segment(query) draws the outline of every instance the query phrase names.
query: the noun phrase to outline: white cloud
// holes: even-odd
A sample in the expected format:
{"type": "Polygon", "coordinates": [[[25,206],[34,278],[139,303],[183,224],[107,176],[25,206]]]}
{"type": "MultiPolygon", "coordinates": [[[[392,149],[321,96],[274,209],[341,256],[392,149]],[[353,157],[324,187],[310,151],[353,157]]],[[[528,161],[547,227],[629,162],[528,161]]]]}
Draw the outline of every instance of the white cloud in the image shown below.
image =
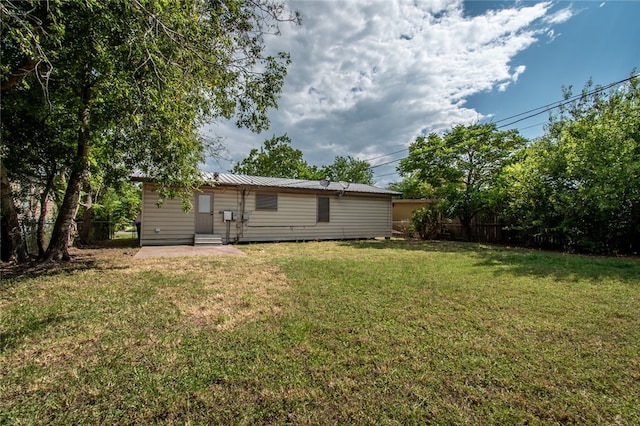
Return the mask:
{"type": "Polygon", "coordinates": [[[569,20],[573,15],[573,11],[569,8],[565,8],[558,11],[547,17],[546,22],[554,25],[563,23],[569,20]]]}
{"type": "MultiPolygon", "coordinates": [[[[283,26],[281,37],[268,40],[270,49],[290,51],[292,60],[278,109],[270,113],[273,128],[259,136],[237,129],[229,123],[223,123],[213,128],[213,132],[226,138],[231,157],[236,161],[244,158],[252,147],[260,146],[267,137],[288,133],[295,147],[302,150],[307,161],[313,164],[329,164],[336,155],[352,155],[365,159],[401,149],[422,131],[441,131],[455,124],[472,122],[482,118],[477,112],[464,106],[466,97],[485,91],[507,89],[527,69],[523,64],[513,68],[510,64],[514,57],[550,31],[550,25],[566,21],[571,15],[569,8],[551,14],[551,3],[527,3],[471,17],[465,16],[461,0],[414,1],[396,0],[344,1],[291,1],[292,6],[302,13],[303,23],[301,27],[283,26]]],[[[382,158],[376,162],[385,162],[390,158],[382,158]]],[[[207,167],[219,169],[214,163],[207,167]]]]}
{"type": "Polygon", "coordinates": [[[511,77],[514,83],[517,82],[518,79],[521,74],[525,72],[527,66],[521,65],[517,67],[516,67],[511,77]]]}

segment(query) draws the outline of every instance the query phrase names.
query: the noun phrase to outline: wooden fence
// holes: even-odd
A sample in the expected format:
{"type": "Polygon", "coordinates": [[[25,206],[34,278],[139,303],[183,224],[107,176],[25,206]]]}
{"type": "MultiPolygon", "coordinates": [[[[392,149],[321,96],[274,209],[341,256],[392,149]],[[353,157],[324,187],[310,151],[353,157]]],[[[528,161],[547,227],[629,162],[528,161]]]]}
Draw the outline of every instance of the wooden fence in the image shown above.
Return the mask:
{"type": "MultiPolygon", "coordinates": [[[[472,239],[477,242],[498,243],[510,243],[515,241],[517,234],[513,231],[506,229],[505,224],[495,223],[474,223],[472,226],[472,239]]],[[[462,225],[457,221],[443,220],[439,225],[439,230],[436,236],[437,239],[457,240],[463,240],[462,225]]],[[[393,226],[394,234],[406,238],[412,238],[417,237],[411,230],[411,224],[410,220],[393,221],[393,226]]]]}

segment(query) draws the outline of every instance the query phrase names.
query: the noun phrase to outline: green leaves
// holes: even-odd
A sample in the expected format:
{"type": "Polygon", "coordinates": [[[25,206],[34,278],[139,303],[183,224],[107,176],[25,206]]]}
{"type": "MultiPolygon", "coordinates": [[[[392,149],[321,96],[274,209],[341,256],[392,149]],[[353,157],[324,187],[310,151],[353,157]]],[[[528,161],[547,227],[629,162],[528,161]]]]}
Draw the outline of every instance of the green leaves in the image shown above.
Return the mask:
{"type": "Polygon", "coordinates": [[[528,232],[562,245],[567,250],[598,252],[612,252],[636,250],[640,233],[640,90],[638,79],[634,77],[627,86],[608,92],[590,90],[590,82],[583,91],[584,96],[566,106],[550,123],[548,133],[526,150],[520,167],[510,171],[512,181],[510,207],[512,217],[528,232]]]}
{"type": "Polygon", "coordinates": [[[434,238],[437,234],[439,226],[439,212],[434,207],[423,207],[413,211],[411,219],[411,228],[424,240],[434,238]]]}
{"type": "MultiPolygon", "coordinates": [[[[161,194],[168,196],[190,196],[190,190],[198,184],[200,163],[204,160],[205,142],[197,131],[203,123],[222,117],[237,119],[237,124],[258,132],[269,127],[267,110],[276,106],[290,59],[286,53],[265,55],[263,35],[285,22],[299,23],[297,15],[289,15],[280,0],[222,1],[111,0],[107,2],[91,0],[2,2],[2,91],[13,90],[12,95],[25,98],[8,115],[26,113],[25,123],[39,122],[38,117],[49,114],[43,124],[48,141],[55,140],[56,144],[42,144],[31,128],[5,130],[3,114],[3,136],[8,133],[7,164],[24,163],[19,156],[20,146],[52,148],[43,158],[59,160],[58,164],[69,167],[67,197],[59,216],[65,218],[52,240],[65,241],[77,206],[77,192],[86,182],[99,181],[106,175],[122,177],[123,172],[137,171],[158,182],[161,194]],[[26,108],[27,100],[37,99],[39,103],[26,108]]],[[[30,164],[10,174],[21,182],[28,182],[40,168],[40,160],[29,158],[30,164]]]]}
{"type": "MultiPolygon", "coordinates": [[[[637,252],[640,248],[640,80],[634,71],[626,85],[606,92],[587,84],[578,98],[571,102],[563,103],[558,113],[551,117],[544,136],[529,144],[514,131],[498,131],[494,125],[457,126],[442,136],[435,134],[418,138],[410,145],[408,158],[402,160],[398,169],[405,178],[409,193],[419,183],[432,186],[441,200],[438,207],[446,216],[458,218],[470,235],[472,219],[488,214],[498,215],[521,243],[568,250],[600,253],[637,252]]],[[[572,98],[570,90],[564,89],[566,99],[572,98]]]]}
{"type": "Polygon", "coordinates": [[[232,170],[235,173],[258,176],[263,176],[298,179],[312,179],[312,171],[308,164],[303,159],[303,152],[291,146],[291,139],[285,134],[265,141],[263,146],[259,150],[254,148],[250,152],[248,157],[244,159],[239,163],[235,164],[232,170]]]}
{"type": "Polygon", "coordinates": [[[500,176],[504,169],[511,163],[514,152],[525,144],[526,140],[514,131],[498,131],[494,124],[457,126],[442,136],[432,133],[427,138],[420,136],[409,146],[409,156],[401,161],[398,169],[403,176],[421,180],[435,189],[435,194],[442,198],[440,206],[447,216],[459,218],[469,237],[471,220],[479,214],[491,212],[499,202],[500,192],[500,176]]]}
{"type": "Polygon", "coordinates": [[[332,164],[320,167],[311,166],[304,160],[302,151],[291,147],[291,139],[285,134],[265,141],[263,147],[251,150],[248,157],[233,166],[232,172],[249,175],[260,176],[317,180],[327,178],[332,181],[344,181],[356,183],[373,184],[373,173],[369,164],[363,160],[358,160],[350,156],[337,156],[332,164]]]}
{"type": "Polygon", "coordinates": [[[373,185],[373,172],[369,163],[363,160],[359,160],[350,156],[336,156],[334,162],[331,164],[320,168],[319,173],[320,177],[327,178],[331,181],[343,181],[373,185]]]}

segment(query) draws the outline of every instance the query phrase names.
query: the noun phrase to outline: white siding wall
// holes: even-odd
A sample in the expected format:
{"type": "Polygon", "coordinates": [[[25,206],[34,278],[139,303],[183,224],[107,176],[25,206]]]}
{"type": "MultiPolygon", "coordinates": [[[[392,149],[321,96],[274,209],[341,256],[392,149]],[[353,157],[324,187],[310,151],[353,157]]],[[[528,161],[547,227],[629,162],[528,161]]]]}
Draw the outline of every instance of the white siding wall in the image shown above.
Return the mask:
{"type": "MultiPolygon", "coordinates": [[[[278,193],[278,211],[263,211],[255,209],[255,190],[245,190],[244,197],[241,188],[213,188],[214,204],[214,233],[222,236],[223,240],[229,242],[318,240],[319,239],[344,239],[390,237],[392,232],[392,205],[390,196],[371,196],[346,193],[342,198],[333,192],[317,194],[313,193],[278,193]],[[330,198],[330,221],[326,223],[317,223],[317,196],[325,196],[330,198]],[[224,210],[237,211],[238,220],[227,223],[222,219],[224,210]],[[248,220],[241,221],[243,209],[243,197],[248,220]]],[[[144,184],[141,245],[184,244],[192,244],[195,227],[195,215],[193,211],[185,214],[182,210],[180,200],[167,200],[160,209],[156,205],[158,198],[150,184],[144,184]],[[160,232],[155,232],[155,228],[160,228],[160,232]]],[[[257,191],[265,194],[269,191],[257,191]]]]}
{"type": "Polygon", "coordinates": [[[255,211],[255,191],[247,191],[245,211],[249,213],[249,219],[244,223],[234,224],[238,232],[239,241],[269,241],[364,238],[391,237],[391,197],[379,197],[348,195],[339,198],[335,193],[319,194],[278,193],[278,211],[255,211]],[[317,196],[326,196],[330,198],[330,221],[326,223],[317,223],[317,196]]]}
{"type": "Polygon", "coordinates": [[[152,184],[145,183],[143,187],[143,204],[141,230],[141,245],[162,245],[185,244],[192,244],[195,226],[195,216],[193,211],[185,213],[182,208],[181,199],[165,200],[161,207],[156,206],[159,198],[155,191],[154,193],[152,184]]]}
{"type": "MultiPolygon", "coordinates": [[[[226,243],[227,239],[227,224],[223,219],[223,211],[227,210],[240,212],[241,190],[237,190],[234,188],[215,188],[214,193],[214,234],[220,235],[226,243]]],[[[236,234],[235,227],[237,222],[229,222],[229,242],[233,242],[236,234]]]]}

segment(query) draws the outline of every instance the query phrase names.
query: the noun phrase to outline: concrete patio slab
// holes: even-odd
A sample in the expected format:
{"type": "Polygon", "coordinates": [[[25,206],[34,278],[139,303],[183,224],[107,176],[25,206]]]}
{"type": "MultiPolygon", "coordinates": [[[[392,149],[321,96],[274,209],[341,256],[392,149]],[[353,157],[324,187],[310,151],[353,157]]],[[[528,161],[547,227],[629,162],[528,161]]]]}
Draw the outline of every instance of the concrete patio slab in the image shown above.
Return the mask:
{"type": "Polygon", "coordinates": [[[142,259],[164,257],[177,257],[200,256],[233,255],[238,256],[246,256],[246,254],[238,249],[230,245],[214,246],[198,246],[181,245],[177,246],[143,246],[134,257],[136,259],[142,259]]]}

